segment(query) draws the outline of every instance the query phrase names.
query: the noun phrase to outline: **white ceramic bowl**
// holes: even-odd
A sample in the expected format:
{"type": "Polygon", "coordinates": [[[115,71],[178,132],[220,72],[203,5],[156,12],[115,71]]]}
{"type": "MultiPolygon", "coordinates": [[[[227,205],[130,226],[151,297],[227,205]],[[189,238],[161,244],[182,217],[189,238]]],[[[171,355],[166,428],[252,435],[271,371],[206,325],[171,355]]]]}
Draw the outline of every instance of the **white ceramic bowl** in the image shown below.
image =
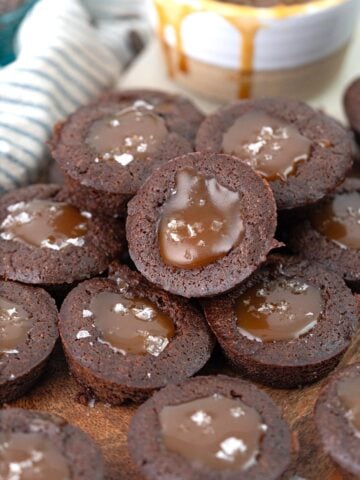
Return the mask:
{"type": "Polygon", "coordinates": [[[287,6],[281,5],[265,8],[250,7],[210,0],[154,0],[159,20],[159,31],[170,76],[187,86],[201,93],[221,99],[241,98],[279,94],[306,98],[318,92],[331,80],[338,70],[356,22],[359,0],[319,0],[287,6]]]}

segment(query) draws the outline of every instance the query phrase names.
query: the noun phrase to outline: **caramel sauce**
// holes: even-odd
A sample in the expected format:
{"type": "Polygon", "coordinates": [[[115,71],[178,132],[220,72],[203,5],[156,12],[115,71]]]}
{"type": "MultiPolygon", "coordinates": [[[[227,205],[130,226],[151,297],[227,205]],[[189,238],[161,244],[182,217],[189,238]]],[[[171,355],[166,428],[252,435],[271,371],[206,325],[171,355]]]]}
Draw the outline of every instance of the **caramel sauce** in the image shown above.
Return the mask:
{"type": "Polygon", "coordinates": [[[240,56],[240,65],[238,85],[238,99],[246,99],[252,97],[252,78],[253,66],[255,51],[255,45],[256,35],[262,26],[256,19],[251,18],[250,17],[246,23],[241,17],[226,17],[227,20],[237,29],[241,36],[242,42],[240,56]]]}
{"type": "Polygon", "coordinates": [[[333,198],[314,210],[309,217],[312,225],[318,232],[344,249],[351,248],[356,250],[360,250],[360,193],[356,192],[341,193],[337,194],[333,198]]]}
{"type": "Polygon", "coordinates": [[[316,325],[322,312],[323,304],[320,289],[295,279],[289,279],[285,278],[275,279],[266,284],[256,285],[245,292],[242,296],[237,299],[235,307],[238,328],[240,333],[252,340],[267,342],[283,340],[289,341],[307,333],[316,325]]]}
{"type": "Polygon", "coordinates": [[[138,100],[132,105],[112,115],[108,115],[94,122],[90,128],[85,142],[98,154],[94,160],[97,164],[100,160],[105,161],[115,161],[120,165],[125,166],[135,160],[145,160],[155,154],[168,132],[167,128],[164,121],[160,116],[153,113],[154,106],[144,101],[138,100]]]}
{"type": "Polygon", "coordinates": [[[227,398],[217,394],[177,405],[164,407],[159,415],[162,434],[162,441],[167,449],[180,455],[194,464],[208,467],[215,470],[247,470],[257,462],[257,458],[260,452],[260,443],[268,427],[263,423],[259,414],[255,409],[245,404],[239,399],[227,398]]]}
{"type": "Polygon", "coordinates": [[[215,178],[206,178],[189,167],[176,173],[176,186],[169,199],[165,202],[159,223],[158,232],[160,254],[164,262],[170,265],[182,268],[197,268],[211,263],[223,257],[235,247],[241,239],[244,233],[244,226],[241,214],[241,202],[239,193],[230,190],[218,183],[215,178]]]}
{"type": "Polygon", "coordinates": [[[4,220],[0,226],[0,237],[4,240],[21,242],[31,247],[46,248],[56,250],[60,250],[69,245],[80,246],[84,245],[84,237],[87,233],[88,229],[88,219],[91,218],[91,214],[87,212],[81,212],[75,207],[65,203],[56,202],[45,200],[33,200],[26,203],[22,202],[12,205],[8,207],[8,215],[4,220]]]}
{"type": "Polygon", "coordinates": [[[68,463],[66,459],[61,452],[48,438],[38,433],[10,433],[8,434],[0,433],[0,476],[1,480],[70,480],[72,477],[68,463]]]}
{"type": "Polygon", "coordinates": [[[337,389],[337,393],[346,412],[346,416],[350,423],[356,431],[358,437],[360,438],[360,378],[359,376],[355,378],[350,378],[344,379],[338,384],[337,389]]]}
{"type": "Polygon", "coordinates": [[[167,346],[175,334],[175,327],[171,318],[163,312],[159,310],[157,306],[148,300],[139,298],[129,299],[120,294],[109,292],[101,292],[94,297],[91,301],[88,315],[93,316],[95,325],[100,333],[99,341],[107,344],[124,354],[132,354],[141,355],[150,354],[157,357],[167,346]]]}
{"type": "Polygon", "coordinates": [[[242,45],[239,53],[240,59],[238,98],[250,98],[252,91],[252,76],[256,35],[262,28],[266,28],[259,20],[259,18],[281,20],[307,13],[315,9],[322,10],[339,4],[342,0],[320,0],[307,3],[291,5],[277,5],[267,8],[262,8],[218,2],[213,0],[187,0],[186,3],[166,0],[154,0],[158,16],[158,30],[160,40],[163,50],[169,76],[174,77],[178,71],[186,74],[188,70],[188,60],[183,49],[181,30],[184,19],[191,14],[199,12],[212,12],[223,18],[237,29],[242,39],[242,45]],[[168,26],[174,30],[176,42],[177,65],[173,64],[171,52],[172,47],[167,42],[165,33],[168,26]]]}
{"type": "Polygon", "coordinates": [[[17,347],[26,341],[29,331],[33,325],[33,321],[26,310],[21,306],[0,296],[0,353],[18,353],[17,347]]]}
{"type": "Polygon", "coordinates": [[[297,128],[292,124],[270,115],[263,111],[257,110],[248,112],[236,119],[233,125],[224,133],[222,146],[224,152],[239,157],[247,163],[267,180],[274,180],[279,178],[285,181],[291,175],[295,175],[298,164],[307,160],[310,153],[311,144],[310,140],[300,134],[297,128]]]}

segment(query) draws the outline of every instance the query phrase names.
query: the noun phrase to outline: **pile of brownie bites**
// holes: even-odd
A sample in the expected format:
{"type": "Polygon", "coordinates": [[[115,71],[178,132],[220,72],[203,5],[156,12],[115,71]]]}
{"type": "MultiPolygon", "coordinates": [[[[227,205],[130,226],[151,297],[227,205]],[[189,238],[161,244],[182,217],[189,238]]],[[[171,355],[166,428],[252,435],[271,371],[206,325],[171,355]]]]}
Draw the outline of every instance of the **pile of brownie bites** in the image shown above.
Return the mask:
{"type": "MultiPolygon", "coordinates": [[[[333,371],[354,337],[359,326],[355,292],[360,291],[360,174],[353,165],[355,137],[336,121],[298,101],[276,98],[235,102],[205,118],[187,98],[159,92],[134,90],[108,93],[93,104],[81,108],[56,128],[49,149],[65,177],[65,185],[37,184],[2,195],[0,202],[0,402],[6,403],[26,393],[42,373],[59,337],[72,375],[91,398],[115,405],[130,401],[143,402],[132,420],[129,433],[129,452],[146,479],[234,480],[279,479],[290,464],[291,446],[290,431],[274,401],[251,381],[279,388],[291,388],[313,383],[333,371]],[[237,375],[194,376],[207,364],[217,343],[237,375]]],[[[7,408],[0,410],[0,478],[11,479],[13,471],[42,472],[42,479],[101,479],[104,475],[99,449],[78,429],[46,413],[7,408]]],[[[324,450],[346,473],[360,477],[360,364],[354,364],[334,374],[319,395],[314,418],[324,450]]],[[[360,135],[360,82],[350,87],[345,100],[353,128],[360,135]]]]}

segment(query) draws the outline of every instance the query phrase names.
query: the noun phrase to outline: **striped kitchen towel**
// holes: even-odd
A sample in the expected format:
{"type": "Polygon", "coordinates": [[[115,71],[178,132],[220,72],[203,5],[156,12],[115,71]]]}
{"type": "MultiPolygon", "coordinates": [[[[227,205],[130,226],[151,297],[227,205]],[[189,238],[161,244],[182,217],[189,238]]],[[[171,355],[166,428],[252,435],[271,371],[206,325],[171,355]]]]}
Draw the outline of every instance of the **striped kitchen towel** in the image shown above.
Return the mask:
{"type": "MultiPolygon", "coordinates": [[[[128,40],[124,32],[129,33],[129,26],[135,30],[139,22],[145,23],[136,15],[141,5],[140,1],[109,0],[102,2],[90,0],[40,0],[24,21],[20,29],[17,40],[18,55],[16,61],[0,70],[0,193],[33,182],[41,170],[45,167],[46,150],[45,141],[50,137],[53,124],[67,116],[77,108],[95,98],[105,89],[115,84],[124,65],[130,60],[131,52],[124,45],[128,40]],[[95,6],[101,4],[111,6],[106,19],[106,9],[95,10],[95,6]],[[127,12],[119,8],[116,15],[113,14],[116,4],[130,7],[127,12]],[[125,15],[127,28],[120,29],[125,15]],[[117,22],[119,29],[115,29],[113,22],[117,22]],[[136,3],[138,10],[133,9],[136,3]],[[90,8],[85,8],[86,2],[90,8]],[[96,28],[98,22],[101,26],[96,28]]],[[[146,37],[148,31],[144,27],[139,37],[146,37]]]]}

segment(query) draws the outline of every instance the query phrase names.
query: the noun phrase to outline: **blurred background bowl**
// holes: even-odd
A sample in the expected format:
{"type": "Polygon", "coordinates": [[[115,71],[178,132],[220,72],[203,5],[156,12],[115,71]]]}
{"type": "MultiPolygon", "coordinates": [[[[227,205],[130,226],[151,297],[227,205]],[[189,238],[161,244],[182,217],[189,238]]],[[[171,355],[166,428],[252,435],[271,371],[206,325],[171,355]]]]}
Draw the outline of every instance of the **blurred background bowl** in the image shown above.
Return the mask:
{"type": "Polygon", "coordinates": [[[262,8],[212,0],[154,0],[158,21],[158,33],[162,46],[169,76],[184,86],[203,95],[222,100],[274,95],[280,95],[308,99],[322,91],[334,78],[339,70],[356,23],[359,0],[321,0],[302,2],[290,5],[279,4],[271,7],[262,8]]]}
{"type": "Polygon", "coordinates": [[[6,65],[15,59],[14,40],[17,30],[24,17],[31,7],[35,4],[37,0],[27,0],[23,1],[3,2],[5,7],[8,3],[8,10],[0,14],[0,66],[6,65]],[[13,4],[15,8],[11,8],[13,4]]]}

